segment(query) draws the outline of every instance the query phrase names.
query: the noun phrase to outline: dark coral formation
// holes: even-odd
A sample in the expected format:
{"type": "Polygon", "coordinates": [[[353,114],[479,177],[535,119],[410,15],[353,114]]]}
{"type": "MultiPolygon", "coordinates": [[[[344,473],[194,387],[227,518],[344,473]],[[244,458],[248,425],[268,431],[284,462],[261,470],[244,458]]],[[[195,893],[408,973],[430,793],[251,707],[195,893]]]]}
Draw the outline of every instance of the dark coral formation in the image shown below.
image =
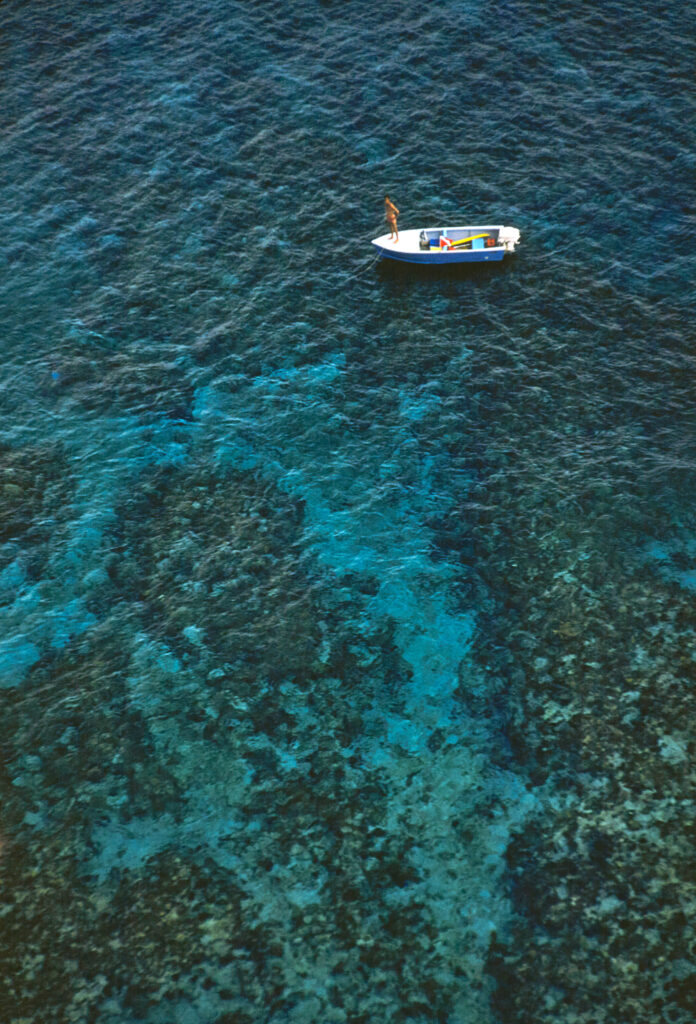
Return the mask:
{"type": "Polygon", "coordinates": [[[20,447],[0,446],[0,572],[21,554],[23,577],[38,578],[44,570],[52,548],[57,545],[61,529],[69,517],[73,483],[64,449],[59,443],[46,442],[42,444],[28,444],[20,447]]]}
{"type": "Polygon", "coordinates": [[[73,408],[91,414],[134,415],[147,422],[159,421],[163,415],[174,421],[190,421],[193,388],[182,368],[152,351],[139,339],[129,343],[121,339],[118,351],[113,351],[116,339],[110,340],[81,323],[79,328],[73,328],[67,339],[62,339],[58,353],[51,361],[51,368],[42,381],[42,393],[46,398],[68,400],[73,408]]]}
{"type": "Polygon", "coordinates": [[[212,475],[203,471],[198,475],[165,469],[142,481],[120,513],[123,538],[110,560],[110,574],[123,599],[137,602],[146,625],[183,657],[210,658],[210,671],[224,662],[234,663],[237,676],[277,678],[294,674],[311,662],[320,637],[311,583],[301,568],[302,507],[270,486],[243,474],[212,475]]]}

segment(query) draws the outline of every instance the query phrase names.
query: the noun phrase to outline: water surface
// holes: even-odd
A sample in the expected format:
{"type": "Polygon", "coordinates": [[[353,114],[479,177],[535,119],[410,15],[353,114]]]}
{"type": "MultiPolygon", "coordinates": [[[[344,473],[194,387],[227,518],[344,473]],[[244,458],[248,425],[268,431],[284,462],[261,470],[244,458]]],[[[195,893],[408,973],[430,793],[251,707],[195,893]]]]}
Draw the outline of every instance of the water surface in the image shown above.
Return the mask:
{"type": "Polygon", "coordinates": [[[0,316],[0,653],[2,1017],[9,1022],[116,1024],[430,1024],[686,1024],[694,1015],[694,598],[696,567],[694,508],[693,3],[563,3],[359,2],[42,3],[7,0],[2,9],[0,316]],[[381,232],[384,192],[401,208],[400,224],[502,222],[522,230],[520,253],[501,266],[428,273],[374,264],[368,240],[381,232]]]}

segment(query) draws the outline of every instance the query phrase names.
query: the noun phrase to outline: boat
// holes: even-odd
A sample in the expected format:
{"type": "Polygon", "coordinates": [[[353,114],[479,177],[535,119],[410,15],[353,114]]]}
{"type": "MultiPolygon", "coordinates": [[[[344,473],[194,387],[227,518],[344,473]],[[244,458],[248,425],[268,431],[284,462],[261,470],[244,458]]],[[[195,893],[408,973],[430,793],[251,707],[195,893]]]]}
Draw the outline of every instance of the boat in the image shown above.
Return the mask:
{"type": "Polygon", "coordinates": [[[469,226],[418,228],[399,231],[398,241],[392,241],[387,233],[372,240],[371,244],[377,248],[380,256],[399,261],[424,265],[471,263],[500,261],[508,254],[514,253],[520,238],[520,230],[510,226],[473,225],[469,226]]]}

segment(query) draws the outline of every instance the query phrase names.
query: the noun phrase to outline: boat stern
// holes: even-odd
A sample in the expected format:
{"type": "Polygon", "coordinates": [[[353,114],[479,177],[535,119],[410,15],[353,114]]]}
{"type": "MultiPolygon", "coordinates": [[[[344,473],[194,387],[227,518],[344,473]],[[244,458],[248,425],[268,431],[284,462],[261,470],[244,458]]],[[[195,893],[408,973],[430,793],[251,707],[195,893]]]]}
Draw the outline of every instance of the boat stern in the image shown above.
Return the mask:
{"type": "Polygon", "coordinates": [[[513,253],[520,240],[521,235],[519,230],[513,227],[508,226],[504,226],[500,228],[498,239],[500,245],[504,246],[506,252],[513,253]]]}

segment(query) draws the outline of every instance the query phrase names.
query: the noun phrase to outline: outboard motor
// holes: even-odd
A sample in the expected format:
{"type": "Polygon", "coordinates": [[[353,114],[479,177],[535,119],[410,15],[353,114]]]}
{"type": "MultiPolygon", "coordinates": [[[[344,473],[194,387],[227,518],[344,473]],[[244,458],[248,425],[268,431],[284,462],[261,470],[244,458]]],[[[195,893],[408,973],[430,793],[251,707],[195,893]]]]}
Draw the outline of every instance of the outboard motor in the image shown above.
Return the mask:
{"type": "Polygon", "coordinates": [[[520,239],[520,231],[513,227],[509,226],[505,226],[500,229],[498,239],[498,244],[504,246],[507,252],[513,253],[520,239]]]}
{"type": "Polygon", "coordinates": [[[419,246],[421,250],[427,250],[429,247],[429,241],[427,236],[425,230],[421,230],[419,237],[419,246]]]}

